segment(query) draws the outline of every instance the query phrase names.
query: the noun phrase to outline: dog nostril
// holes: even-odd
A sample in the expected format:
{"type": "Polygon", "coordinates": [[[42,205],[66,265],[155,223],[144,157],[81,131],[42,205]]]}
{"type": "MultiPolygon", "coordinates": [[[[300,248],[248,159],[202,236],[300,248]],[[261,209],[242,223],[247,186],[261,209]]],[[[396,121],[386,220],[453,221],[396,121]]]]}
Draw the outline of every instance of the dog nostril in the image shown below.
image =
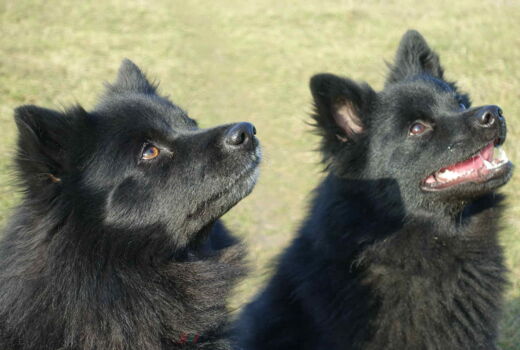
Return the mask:
{"type": "Polygon", "coordinates": [[[224,141],[228,146],[241,147],[252,143],[253,138],[256,133],[256,128],[251,124],[246,122],[242,122],[236,124],[232,126],[226,131],[224,141]]]}
{"type": "Polygon", "coordinates": [[[490,125],[492,121],[493,118],[490,112],[485,112],[483,116],[481,122],[482,120],[482,124],[486,125],[490,125]]]}
{"type": "Polygon", "coordinates": [[[231,143],[235,145],[239,145],[243,143],[245,143],[244,142],[246,138],[246,134],[242,132],[243,133],[238,133],[232,138],[231,143]]]}
{"type": "Polygon", "coordinates": [[[238,131],[230,134],[226,139],[226,143],[233,146],[238,146],[244,143],[247,137],[245,132],[238,131]]]}
{"type": "Polygon", "coordinates": [[[485,109],[478,117],[478,124],[482,127],[487,128],[491,126],[495,123],[495,119],[499,118],[498,109],[491,110],[489,109],[485,109]]]}

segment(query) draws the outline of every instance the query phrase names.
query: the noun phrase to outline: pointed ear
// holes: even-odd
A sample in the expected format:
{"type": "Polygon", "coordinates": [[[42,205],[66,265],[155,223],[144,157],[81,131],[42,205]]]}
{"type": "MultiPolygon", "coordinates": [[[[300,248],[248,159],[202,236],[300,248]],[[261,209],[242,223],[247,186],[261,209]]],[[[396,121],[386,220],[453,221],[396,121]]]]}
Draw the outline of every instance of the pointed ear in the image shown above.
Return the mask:
{"type": "Polygon", "coordinates": [[[403,36],[399,45],[393,65],[389,65],[390,71],[385,84],[394,83],[413,76],[423,74],[427,74],[443,80],[443,69],[440,63],[439,56],[432,50],[431,50],[423,36],[417,30],[408,30],[403,36]]]}
{"type": "Polygon", "coordinates": [[[18,107],[15,111],[15,120],[18,130],[18,151],[15,161],[24,182],[31,188],[37,189],[43,185],[54,183],[60,183],[62,175],[66,172],[67,168],[65,158],[65,146],[66,140],[70,137],[72,121],[70,117],[60,112],[31,105],[18,107]]]}
{"type": "Polygon", "coordinates": [[[346,142],[355,142],[361,134],[365,131],[366,125],[365,117],[369,112],[372,104],[376,97],[374,90],[367,83],[359,84],[349,79],[344,78],[331,74],[319,74],[312,77],[310,81],[310,87],[315,103],[315,113],[313,117],[326,140],[334,144],[346,142]]]}
{"type": "Polygon", "coordinates": [[[134,92],[146,94],[156,94],[156,86],[148,81],[144,73],[140,70],[138,66],[128,59],[124,59],[119,69],[116,81],[108,86],[110,92],[117,93],[130,92],[134,92]]]}

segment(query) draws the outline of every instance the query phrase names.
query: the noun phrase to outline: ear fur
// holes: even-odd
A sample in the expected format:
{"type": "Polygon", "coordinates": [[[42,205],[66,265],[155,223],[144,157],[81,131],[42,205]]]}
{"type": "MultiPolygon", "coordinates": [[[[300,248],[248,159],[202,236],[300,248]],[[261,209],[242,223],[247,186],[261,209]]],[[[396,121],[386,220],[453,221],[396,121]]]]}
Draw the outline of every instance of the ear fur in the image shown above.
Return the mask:
{"type": "Polygon", "coordinates": [[[60,183],[62,174],[66,172],[67,168],[65,156],[67,139],[71,137],[72,121],[72,117],[68,115],[52,110],[31,105],[25,105],[15,109],[15,121],[19,132],[18,139],[18,147],[16,159],[15,159],[17,167],[21,174],[22,180],[31,188],[37,191],[44,185],[54,183],[60,183]]]}
{"type": "Polygon", "coordinates": [[[400,42],[393,65],[389,65],[390,71],[386,81],[386,85],[397,82],[416,75],[426,74],[442,80],[444,71],[440,63],[439,56],[430,48],[422,35],[417,30],[408,30],[403,36],[400,42]]]}
{"type": "Polygon", "coordinates": [[[366,126],[364,119],[376,97],[376,92],[366,83],[359,84],[349,79],[326,73],[313,76],[310,81],[310,87],[315,103],[315,113],[313,117],[326,140],[333,143],[355,142],[360,135],[364,132],[366,126]]]}
{"type": "Polygon", "coordinates": [[[128,59],[124,59],[121,64],[118,73],[116,80],[113,84],[108,84],[108,91],[112,93],[120,93],[131,92],[147,94],[155,94],[157,87],[148,80],[145,75],[135,63],[128,59]]]}

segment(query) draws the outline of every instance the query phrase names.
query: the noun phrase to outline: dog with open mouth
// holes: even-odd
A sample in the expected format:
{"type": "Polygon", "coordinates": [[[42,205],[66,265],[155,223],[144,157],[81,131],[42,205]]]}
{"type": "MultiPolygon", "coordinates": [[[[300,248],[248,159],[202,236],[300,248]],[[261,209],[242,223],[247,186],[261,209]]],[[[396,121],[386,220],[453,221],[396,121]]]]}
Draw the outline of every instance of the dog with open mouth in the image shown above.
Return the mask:
{"type": "Polygon", "coordinates": [[[310,86],[315,103],[314,121],[322,140],[321,147],[328,174],[315,192],[315,197],[307,218],[293,242],[282,256],[273,277],[263,292],[246,308],[237,324],[238,349],[253,350],[340,350],[477,350],[496,350],[497,329],[506,277],[502,253],[497,237],[502,209],[502,196],[496,191],[511,178],[513,166],[501,148],[506,139],[506,123],[502,110],[493,105],[472,108],[468,95],[461,92],[454,83],[446,80],[439,58],[418,31],[410,30],[403,36],[383,90],[376,92],[369,85],[331,74],[318,74],[311,79],[310,86]]]}
{"type": "Polygon", "coordinates": [[[116,350],[229,349],[227,298],[236,281],[244,275],[244,248],[224,227],[218,219],[254,189],[261,157],[255,127],[246,121],[203,129],[183,110],[161,95],[134,63],[124,59],[114,84],[109,84],[98,105],[89,112],[78,106],[62,112],[34,106],[23,106],[16,109],[15,119],[19,132],[16,165],[24,192],[20,205],[11,218],[0,245],[0,350],[116,350]]]}

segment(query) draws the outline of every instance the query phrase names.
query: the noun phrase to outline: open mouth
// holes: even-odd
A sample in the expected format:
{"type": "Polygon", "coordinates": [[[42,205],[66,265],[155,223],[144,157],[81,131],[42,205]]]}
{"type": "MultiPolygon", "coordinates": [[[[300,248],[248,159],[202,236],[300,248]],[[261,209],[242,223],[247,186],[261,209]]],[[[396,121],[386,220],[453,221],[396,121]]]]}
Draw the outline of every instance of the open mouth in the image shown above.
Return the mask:
{"type": "Polygon", "coordinates": [[[430,191],[441,190],[461,184],[466,183],[483,183],[495,178],[499,177],[505,173],[509,167],[510,162],[505,153],[498,143],[492,142],[483,148],[475,155],[466,160],[457,163],[440,169],[427,177],[422,183],[422,189],[430,191]]]}

